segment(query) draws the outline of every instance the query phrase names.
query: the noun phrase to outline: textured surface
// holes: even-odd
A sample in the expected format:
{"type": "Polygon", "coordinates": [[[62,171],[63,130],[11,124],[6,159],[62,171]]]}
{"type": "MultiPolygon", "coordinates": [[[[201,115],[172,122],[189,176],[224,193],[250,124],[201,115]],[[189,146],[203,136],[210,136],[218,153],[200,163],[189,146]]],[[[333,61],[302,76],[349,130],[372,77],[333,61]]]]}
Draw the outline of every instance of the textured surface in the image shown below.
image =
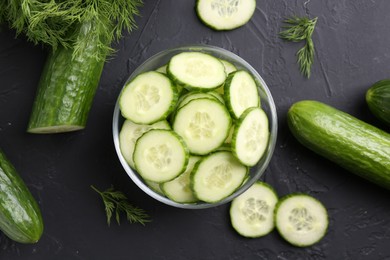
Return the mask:
{"type": "Polygon", "coordinates": [[[301,99],[316,99],[336,107],[381,128],[385,127],[369,111],[364,101],[365,89],[378,80],[390,77],[390,15],[390,0],[261,0],[251,21],[243,27],[230,32],[215,32],[204,26],[197,18],[194,11],[194,0],[174,0],[156,1],[146,0],[140,16],[136,19],[140,28],[114,45],[119,51],[105,65],[86,129],[78,132],[54,135],[34,135],[25,133],[37,84],[46,56],[45,50],[26,42],[22,37],[15,39],[14,32],[3,29],[0,33],[0,145],[21,175],[40,205],[45,223],[44,233],[39,243],[34,245],[16,244],[0,234],[0,259],[11,259],[227,259],[390,259],[390,215],[389,192],[359,178],[304,148],[296,141],[287,128],[286,113],[291,104],[301,99]],[[295,248],[284,242],[276,232],[258,240],[241,238],[230,226],[227,205],[205,210],[181,210],[164,205],[147,196],[134,185],[121,167],[114,150],[111,131],[112,114],[117,96],[128,75],[142,62],[155,53],[170,47],[192,43],[204,43],[222,47],[239,55],[250,63],[264,78],[272,92],[278,111],[280,127],[277,146],[272,160],[263,178],[281,195],[297,191],[306,192],[321,200],[328,209],[330,216],[330,230],[320,243],[308,248],[295,248]],[[296,63],[295,53],[301,44],[285,43],[277,37],[283,18],[293,14],[319,17],[313,38],[316,49],[314,66],[309,80],[302,77],[296,63]],[[103,206],[96,193],[90,189],[91,183],[102,190],[112,185],[124,191],[134,203],[146,209],[154,220],[145,227],[123,223],[120,227],[114,223],[107,228],[103,206]]]}

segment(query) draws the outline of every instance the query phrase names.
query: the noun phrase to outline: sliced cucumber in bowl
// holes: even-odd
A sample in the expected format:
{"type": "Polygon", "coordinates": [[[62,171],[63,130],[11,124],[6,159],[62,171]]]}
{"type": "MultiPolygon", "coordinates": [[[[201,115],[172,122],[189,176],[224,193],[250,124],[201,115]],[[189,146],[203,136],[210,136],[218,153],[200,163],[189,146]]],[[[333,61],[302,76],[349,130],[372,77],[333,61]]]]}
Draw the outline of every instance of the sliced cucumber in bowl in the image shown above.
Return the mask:
{"type": "MultiPolygon", "coordinates": [[[[208,51],[206,46],[205,50],[195,48],[175,53],[169,59],[163,58],[156,63],[148,65],[146,70],[137,68],[128,81],[130,84],[139,76],[152,71],[156,74],[169,78],[176,89],[176,93],[179,98],[171,103],[175,107],[166,114],[161,111],[162,117],[167,119],[173,133],[177,134],[191,153],[191,156],[197,155],[207,157],[217,152],[229,152],[230,156],[248,172],[248,167],[238,160],[233,150],[231,139],[234,131],[232,129],[233,119],[227,108],[225,94],[220,92],[221,88],[225,83],[228,72],[244,69],[254,74],[257,80],[257,75],[255,71],[239,62],[236,62],[234,56],[214,55],[208,51]],[[220,75],[223,80],[209,85],[209,80],[202,80],[190,83],[190,77],[185,76],[187,72],[194,73],[198,70],[205,71],[198,66],[203,62],[212,69],[214,65],[217,70],[207,69],[207,73],[220,75]],[[192,54],[177,62],[176,58],[180,58],[182,54],[192,54]],[[181,68],[187,61],[191,65],[181,72],[181,68]],[[181,94],[177,93],[177,85],[184,88],[181,94]],[[206,59],[199,58],[205,54],[206,59]],[[165,67],[167,74],[160,74],[164,73],[165,67]]],[[[136,163],[132,165],[128,163],[131,167],[131,172],[124,166],[129,175],[137,185],[151,196],[170,205],[187,208],[200,208],[209,207],[227,202],[235,197],[234,193],[239,189],[247,189],[249,185],[243,181],[230,192],[226,193],[213,202],[207,198],[200,198],[194,193],[196,200],[180,197],[180,193],[186,190],[183,185],[187,178],[184,170],[171,175],[169,179],[153,176],[156,172],[149,174],[150,170],[145,170],[146,166],[142,166],[142,160],[137,159],[136,163]],[[153,186],[159,185],[163,193],[151,191],[150,182],[153,186]],[[175,184],[174,180],[180,180],[180,185],[175,184]],[[172,186],[168,185],[172,181],[172,186]]],[[[268,157],[261,161],[261,165],[256,165],[251,171],[250,176],[246,175],[245,179],[253,184],[253,176],[259,176],[258,168],[263,173],[263,164],[268,164],[268,157]]],[[[149,131],[142,135],[137,142],[150,132],[150,127],[154,122],[148,123],[135,123],[141,125],[145,125],[149,131]]],[[[256,88],[262,89],[262,82],[261,78],[256,84],[256,88]]],[[[144,152],[136,152],[134,148],[133,159],[144,152]]],[[[189,180],[190,187],[194,187],[192,176],[189,180]]],[[[268,112],[268,99],[265,104],[268,112]]],[[[122,140],[119,146],[125,146],[122,140]]],[[[261,96],[265,93],[256,93],[261,96]]],[[[135,120],[128,118],[129,122],[135,120]]],[[[125,161],[121,159],[122,166],[125,161]]],[[[158,144],[161,140],[155,140],[158,144]]],[[[214,75],[211,80],[215,80],[214,75]]]]}

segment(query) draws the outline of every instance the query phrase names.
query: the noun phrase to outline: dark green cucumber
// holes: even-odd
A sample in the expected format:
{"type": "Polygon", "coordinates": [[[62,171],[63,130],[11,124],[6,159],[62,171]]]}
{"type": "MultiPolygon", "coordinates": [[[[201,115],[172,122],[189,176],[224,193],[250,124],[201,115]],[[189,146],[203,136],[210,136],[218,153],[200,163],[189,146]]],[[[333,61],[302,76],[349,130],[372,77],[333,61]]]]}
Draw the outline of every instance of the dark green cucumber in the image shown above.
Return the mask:
{"type": "Polygon", "coordinates": [[[43,230],[43,223],[39,207],[37,203],[21,178],[13,166],[0,149],[0,230],[11,239],[17,242],[24,243],[36,243],[41,237],[43,230]]]}
{"type": "Polygon", "coordinates": [[[375,83],[367,90],[366,95],[366,101],[371,112],[380,119],[389,125],[390,125],[390,79],[385,79],[375,83]]]}
{"type": "Polygon", "coordinates": [[[288,125],[294,136],[304,145],[315,152],[327,158],[354,173],[385,188],[390,189],[390,134],[385,132],[350,115],[334,108],[319,102],[306,100],[295,103],[288,111],[288,125]]]}
{"type": "Polygon", "coordinates": [[[94,30],[95,22],[86,22],[81,25],[78,33],[78,37],[91,38],[87,46],[82,46],[83,50],[75,53],[73,48],[65,48],[60,46],[51,52],[47,60],[40,80],[27,131],[31,133],[53,133],[74,131],[82,129],[86,126],[87,119],[100,78],[104,64],[104,59],[97,60],[96,53],[99,48],[98,43],[98,36],[94,30]]]}

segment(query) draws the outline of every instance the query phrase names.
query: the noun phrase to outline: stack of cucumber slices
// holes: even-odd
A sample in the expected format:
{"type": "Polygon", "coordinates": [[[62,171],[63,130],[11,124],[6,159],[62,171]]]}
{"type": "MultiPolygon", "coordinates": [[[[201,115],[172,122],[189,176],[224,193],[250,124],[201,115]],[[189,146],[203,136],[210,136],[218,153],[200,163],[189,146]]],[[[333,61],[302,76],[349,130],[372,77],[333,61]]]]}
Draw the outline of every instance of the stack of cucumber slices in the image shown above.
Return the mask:
{"type": "Polygon", "coordinates": [[[142,72],[134,77],[124,87],[118,99],[121,113],[125,120],[119,135],[120,151],[130,167],[134,169],[149,187],[173,201],[180,203],[214,203],[222,200],[236,191],[248,178],[249,168],[257,164],[267,151],[269,136],[269,128],[267,114],[261,109],[257,83],[247,70],[239,70],[230,62],[199,51],[188,51],[174,55],[167,64],[153,71],[142,72]]]}

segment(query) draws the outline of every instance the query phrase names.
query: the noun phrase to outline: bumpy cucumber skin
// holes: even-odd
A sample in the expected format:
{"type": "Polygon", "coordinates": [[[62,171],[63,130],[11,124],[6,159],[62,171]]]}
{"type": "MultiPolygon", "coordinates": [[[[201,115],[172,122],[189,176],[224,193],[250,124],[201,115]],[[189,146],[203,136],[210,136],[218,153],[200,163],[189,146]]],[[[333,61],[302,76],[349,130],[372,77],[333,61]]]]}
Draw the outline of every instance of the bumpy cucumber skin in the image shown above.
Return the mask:
{"type": "Polygon", "coordinates": [[[104,65],[104,60],[96,60],[93,54],[99,48],[98,44],[98,37],[93,31],[94,22],[84,22],[79,29],[79,37],[90,37],[89,45],[84,47],[84,51],[74,56],[73,48],[65,48],[60,46],[49,54],[42,73],[29,122],[27,132],[34,133],[49,133],[66,132],[78,130],[85,128],[88,116],[104,65]]]}
{"type": "Polygon", "coordinates": [[[288,124],[290,129],[293,134],[303,145],[343,167],[348,170],[362,177],[387,189],[390,189],[390,135],[387,133],[348,114],[322,103],[315,101],[306,100],[295,103],[288,111],[288,124]]]}
{"type": "Polygon", "coordinates": [[[375,83],[367,90],[366,95],[366,101],[371,112],[377,117],[384,122],[390,127],[390,79],[385,79],[375,83]]]}
{"type": "Polygon", "coordinates": [[[20,243],[36,243],[41,237],[43,230],[43,222],[40,210],[37,203],[33,197],[25,184],[13,166],[0,149],[0,230],[11,239],[20,243]]]}
{"type": "Polygon", "coordinates": [[[274,221],[276,229],[281,236],[288,242],[293,245],[297,247],[305,247],[313,245],[319,242],[323,239],[326,234],[328,230],[329,224],[329,218],[328,214],[326,219],[327,221],[328,222],[324,223],[326,226],[323,236],[319,237],[317,240],[310,244],[301,244],[287,239],[280,230],[277,224],[277,216],[280,205],[290,198],[299,196],[303,196],[308,197],[313,200],[318,202],[325,209],[326,213],[327,211],[324,205],[317,199],[311,196],[304,193],[301,193],[297,192],[295,193],[291,193],[280,198],[276,205],[275,204],[274,215],[274,221]]]}

